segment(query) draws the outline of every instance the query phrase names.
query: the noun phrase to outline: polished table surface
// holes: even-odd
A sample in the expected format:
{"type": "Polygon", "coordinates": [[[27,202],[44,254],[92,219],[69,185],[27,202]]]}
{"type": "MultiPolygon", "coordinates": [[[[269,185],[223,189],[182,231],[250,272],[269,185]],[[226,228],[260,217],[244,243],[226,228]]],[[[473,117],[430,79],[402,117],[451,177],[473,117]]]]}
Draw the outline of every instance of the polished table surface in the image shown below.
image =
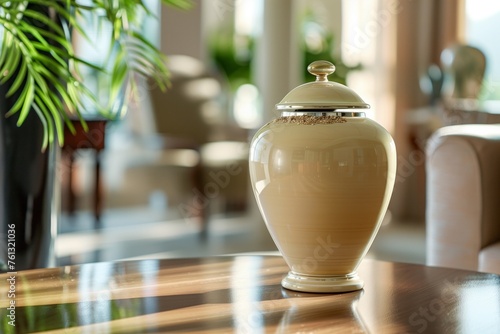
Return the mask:
{"type": "Polygon", "coordinates": [[[280,256],[233,256],[191,259],[151,260],[100,263],[25,271],[0,275],[1,333],[173,333],[177,332],[192,333],[500,333],[500,275],[489,274],[417,265],[364,260],[358,271],[366,286],[360,291],[338,294],[317,294],[299,293],[281,288],[280,281],[289,269],[280,256]],[[9,325],[9,314],[15,315],[15,321],[9,325]],[[14,311],[7,309],[13,300],[15,307],[14,311]],[[9,297],[9,289],[15,291],[15,297],[9,297]]]}

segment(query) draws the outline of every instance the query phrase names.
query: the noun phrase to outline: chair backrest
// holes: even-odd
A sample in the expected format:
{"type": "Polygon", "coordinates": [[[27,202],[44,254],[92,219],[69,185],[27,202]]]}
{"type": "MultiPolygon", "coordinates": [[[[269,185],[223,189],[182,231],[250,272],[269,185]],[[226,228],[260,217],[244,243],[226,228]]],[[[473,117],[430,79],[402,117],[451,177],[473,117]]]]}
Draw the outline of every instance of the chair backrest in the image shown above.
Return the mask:
{"type": "Polygon", "coordinates": [[[500,242],[500,124],[465,124],[444,127],[435,132],[428,142],[426,167],[427,181],[426,217],[427,231],[427,264],[473,270],[481,270],[479,263],[479,255],[485,247],[500,242]]]}
{"type": "Polygon", "coordinates": [[[467,45],[454,45],[444,50],[441,54],[441,61],[445,74],[444,93],[452,98],[465,99],[477,99],[481,89],[486,68],[486,58],[483,52],[477,48],[467,45]]]}
{"type": "Polygon", "coordinates": [[[170,87],[164,92],[160,89],[150,80],[148,84],[156,130],[160,134],[170,137],[192,141],[196,144],[201,144],[210,141],[212,127],[210,116],[221,112],[220,98],[222,93],[222,86],[220,82],[215,76],[208,72],[200,61],[192,57],[173,55],[168,57],[168,67],[171,74],[170,87]]]}

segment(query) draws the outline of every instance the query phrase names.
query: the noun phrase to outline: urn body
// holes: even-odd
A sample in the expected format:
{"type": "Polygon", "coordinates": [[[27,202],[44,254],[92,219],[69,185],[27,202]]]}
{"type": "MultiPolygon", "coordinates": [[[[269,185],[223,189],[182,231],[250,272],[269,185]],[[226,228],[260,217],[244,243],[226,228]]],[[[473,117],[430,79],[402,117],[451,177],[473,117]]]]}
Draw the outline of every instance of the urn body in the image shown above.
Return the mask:
{"type": "Polygon", "coordinates": [[[251,143],[249,162],[251,184],[260,211],[275,243],[290,268],[290,272],[281,283],[284,287],[294,290],[310,292],[341,292],[361,289],[364,283],[356,274],[356,269],[372,244],[386,213],[392,193],[396,172],[396,149],[392,137],[383,127],[360,112],[350,110],[342,111],[324,108],[315,109],[290,107],[286,106],[281,116],[266,124],[256,132],[251,143]]]}

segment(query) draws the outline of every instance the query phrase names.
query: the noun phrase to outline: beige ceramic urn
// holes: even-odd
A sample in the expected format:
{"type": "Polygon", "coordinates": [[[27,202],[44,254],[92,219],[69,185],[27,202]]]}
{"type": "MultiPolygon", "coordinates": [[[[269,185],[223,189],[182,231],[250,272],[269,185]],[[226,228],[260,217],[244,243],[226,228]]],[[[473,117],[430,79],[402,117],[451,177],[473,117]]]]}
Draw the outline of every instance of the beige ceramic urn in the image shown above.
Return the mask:
{"type": "Polygon", "coordinates": [[[251,182],[256,200],[269,232],[291,270],[282,281],[282,286],[288,289],[307,292],[341,292],[363,289],[363,282],[355,271],[372,244],[386,212],[392,192],[396,173],[396,151],[392,137],[381,125],[366,117],[362,110],[369,107],[354,91],[343,85],[328,80],[327,76],[335,71],[334,65],[325,61],[315,61],[307,67],[311,74],[316,76],[316,81],[301,85],[290,91],[276,107],[282,115],[262,127],[252,139],[249,161],[251,182]]]}

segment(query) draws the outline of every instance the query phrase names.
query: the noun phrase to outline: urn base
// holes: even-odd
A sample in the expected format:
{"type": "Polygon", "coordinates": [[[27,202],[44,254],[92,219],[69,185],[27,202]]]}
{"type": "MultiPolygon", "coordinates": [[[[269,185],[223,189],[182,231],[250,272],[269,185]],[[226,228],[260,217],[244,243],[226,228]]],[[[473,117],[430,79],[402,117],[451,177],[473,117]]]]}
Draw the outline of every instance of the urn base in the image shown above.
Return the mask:
{"type": "Polygon", "coordinates": [[[354,291],[363,289],[364,281],[360,279],[358,275],[354,273],[343,276],[319,276],[303,275],[290,271],[286,277],[282,280],[281,285],[287,289],[296,291],[318,293],[338,293],[354,291]]]}

